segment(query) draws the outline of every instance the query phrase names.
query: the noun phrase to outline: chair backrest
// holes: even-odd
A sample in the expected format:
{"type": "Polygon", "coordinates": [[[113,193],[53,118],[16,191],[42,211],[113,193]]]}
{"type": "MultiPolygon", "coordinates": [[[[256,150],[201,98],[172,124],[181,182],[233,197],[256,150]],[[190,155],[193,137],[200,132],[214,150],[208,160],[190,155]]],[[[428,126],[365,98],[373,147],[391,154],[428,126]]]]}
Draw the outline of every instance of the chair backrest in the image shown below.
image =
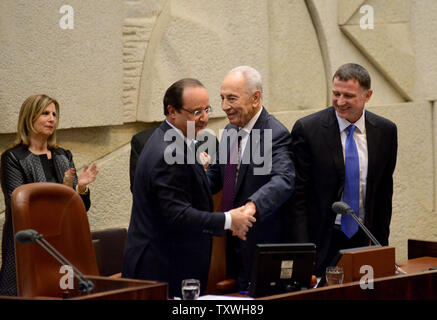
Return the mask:
{"type": "MultiPolygon", "coordinates": [[[[85,275],[99,275],[95,254],[92,242],[89,224],[85,207],[81,198],[72,188],[61,184],[45,182],[40,182],[23,185],[15,189],[12,195],[12,214],[14,230],[14,236],[19,230],[32,229],[43,235],[45,239],[80,271],[85,275]]],[[[60,285],[61,278],[67,274],[60,273],[60,264],[42,248],[36,243],[18,243],[15,239],[15,251],[18,291],[18,295],[27,297],[36,296],[61,297],[65,292],[60,285]]]]}
{"type": "Polygon", "coordinates": [[[91,232],[94,244],[99,268],[99,272],[101,276],[112,276],[122,272],[123,255],[127,234],[126,228],[110,228],[91,232]]]}
{"type": "Polygon", "coordinates": [[[408,239],[408,259],[412,259],[426,256],[433,257],[437,257],[437,242],[435,241],[416,240],[412,239],[408,239]]]}
{"type": "MultiPolygon", "coordinates": [[[[208,281],[206,289],[205,294],[212,294],[214,295],[227,293],[227,291],[231,291],[235,289],[234,284],[236,283],[234,279],[228,279],[226,276],[226,246],[225,235],[219,236],[221,237],[215,236],[213,237],[213,241],[208,281]]],[[[214,211],[217,212],[221,211],[221,205],[222,193],[221,191],[213,196],[214,206],[214,211]]]]}

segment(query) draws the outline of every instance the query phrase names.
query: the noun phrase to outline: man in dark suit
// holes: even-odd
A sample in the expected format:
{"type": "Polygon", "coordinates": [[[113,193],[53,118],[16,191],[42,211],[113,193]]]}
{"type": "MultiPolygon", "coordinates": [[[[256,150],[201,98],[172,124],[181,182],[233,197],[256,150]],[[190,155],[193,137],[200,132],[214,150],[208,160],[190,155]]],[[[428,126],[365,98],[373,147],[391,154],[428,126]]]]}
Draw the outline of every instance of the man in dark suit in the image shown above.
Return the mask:
{"type": "Polygon", "coordinates": [[[241,241],[234,237],[227,236],[226,254],[227,260],[227,277],[237,277],[239,290],[248,290],[251,275],[256,244],[263,243],[279,243],[288,235],[281,231],[286,229],[284,216],[290,213],[286,210],[281,210],[293,192],[294,182],[294,168],[291,156],[291,140],[289,131],[262,106],[262,83],[260,74],[254,68],[243,66],[231,70],[221,84],[222,109],[226,113],[230,123],[226,127],[220,142],[218,162],[209,167],[207,173],[213,194],[223,189],[222,200],[222,207],[224,211],[244,205],[255,215],[258,221],[248,232],[246,242],[241,241]],[[239,145],[235,171],[235,175],[231,175],[232,168],[231,151],[237,143],[239,145]]]}
{"type": "Polygon", "coordinates": [[[306,214],[308,221],[309,240],[317,245],[316,275],[323,275],[325,270],[340,249],[357,247],[369,245],[369,240],[352,219],[345,220],[352,217],[338,215],[330,209],[335,201],[343,201],[355,207],[354,212],[364,223],[382,245],[388,245],[390,219],[392,212],[393,176],[397,154],[397,129],[395,124],[388,120],[364,109],[372,94],[370,76],[365,68],[356,64],[347,64],[340,67],[333,76],[332,99],[332,106],[298,120],[291,131],[294,161],[296,168],[296,189],[293,198],[293,210],[299,214],[306,214]],[[346,229],[351,227],[355,230],[351,232],[346,229]],[[349,172],[356,172],[355,176],[349,172]]]}
{"type": "Polygon", "coordinates": [[[131,192],[133,191],[134,179],[137,162],[143,148],[145,144],[152,134],[157,127],[151,127],[136,134],[132,137],[131,142],[131,148],[129,169],[130,177],[130,186],[131,192]]]}
{"type": "Polygon", "coordinates": [[[206,127],[212,110],[206,90],[198,80],[189,78],[177,81],[167,89],[164,98],[164,112],[166,119],[153,133],[145,145],[138,160],[133,189],[133,205],[123,262],[123,277],[163,281],[168,282],[170,297],[181,296],[181,281],[187,277],[201,280],[201,293],[206,288],[211,254],[212,236],[222,234],[225,229],[230,229],[243,240],[248,229],[255,220],[252,214],[241,208],[227,212],[213,212],[213,203],[206,175],[201,163],[194,158],[195,150],[195,134],[206,127]]]}
{"type": "MultiPolygon", "coordinates": [[[[137,162],[143,148],[149,138],[157,127],[155,126],[142,131],[134,135],[131,140],[131,148],[129,168],[130,178],[130,186],[131,192],[133,191],[134,179],[137,162]]],[[[216,153],[216,148],[218,144],[217,138],[213,132],[208,130],[204,130],[198,133],[198,141],[199,146],[206,142],[206,149],[202,147],[210,156],[214,157],[216,153]]]]}

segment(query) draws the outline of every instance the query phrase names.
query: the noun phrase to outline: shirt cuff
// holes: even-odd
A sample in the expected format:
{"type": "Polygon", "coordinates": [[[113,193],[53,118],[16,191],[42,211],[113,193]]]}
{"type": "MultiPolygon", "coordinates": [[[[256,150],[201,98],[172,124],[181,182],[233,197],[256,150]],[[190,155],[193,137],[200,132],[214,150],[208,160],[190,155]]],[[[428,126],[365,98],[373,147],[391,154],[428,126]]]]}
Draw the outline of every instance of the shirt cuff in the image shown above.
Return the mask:
{"type": "Polygon", "coordinates": [[[225,221],[224,230],[227,230],[231,228],[232,222],[232,218],[230,213],[228,212],[224,212],[225,216],[225,221]]]}

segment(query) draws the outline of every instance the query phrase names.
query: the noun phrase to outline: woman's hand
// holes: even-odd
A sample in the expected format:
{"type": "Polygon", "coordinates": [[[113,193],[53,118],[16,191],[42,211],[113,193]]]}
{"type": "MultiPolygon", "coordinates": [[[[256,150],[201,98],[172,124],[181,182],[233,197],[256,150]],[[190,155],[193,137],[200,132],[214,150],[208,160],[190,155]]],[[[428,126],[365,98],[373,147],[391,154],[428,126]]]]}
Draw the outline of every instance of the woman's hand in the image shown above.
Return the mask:
{"type": "Polygon", "coordinates": [[[75,170],[74,168],[71,168],[65,172],[64,175],[63,180],[63,184],[72,188],[73,186],[75,170]]]}
{"type": "Polygon", "coordinates": [[[78,186],[78,192],[81,193],[85,192],[86,190],[87,185],[95,181],[96,178],[99,171],[97,167],[97,163],[93,163],[91,167],[90,168],[88,164],[85,165],[83,169],[78,176],[78,183],[77,188],[78,186]]]}

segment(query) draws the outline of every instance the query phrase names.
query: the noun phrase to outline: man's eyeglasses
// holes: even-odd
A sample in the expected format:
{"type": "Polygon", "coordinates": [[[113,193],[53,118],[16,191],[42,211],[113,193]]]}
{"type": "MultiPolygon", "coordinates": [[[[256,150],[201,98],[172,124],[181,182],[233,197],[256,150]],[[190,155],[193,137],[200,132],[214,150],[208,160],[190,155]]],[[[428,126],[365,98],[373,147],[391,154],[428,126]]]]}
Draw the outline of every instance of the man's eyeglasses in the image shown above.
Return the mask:
{"type": "Polygon", "coordinates": [[[192,111],[186,109],[182,107],[180,108],[183,110],[187,112],[192,114],[195,117],[199,117],[203,111],[209,115],[211,115],[213,111],[213,108],[210,106],[209,106],[202,110],[198,110],[192,111]]]}

